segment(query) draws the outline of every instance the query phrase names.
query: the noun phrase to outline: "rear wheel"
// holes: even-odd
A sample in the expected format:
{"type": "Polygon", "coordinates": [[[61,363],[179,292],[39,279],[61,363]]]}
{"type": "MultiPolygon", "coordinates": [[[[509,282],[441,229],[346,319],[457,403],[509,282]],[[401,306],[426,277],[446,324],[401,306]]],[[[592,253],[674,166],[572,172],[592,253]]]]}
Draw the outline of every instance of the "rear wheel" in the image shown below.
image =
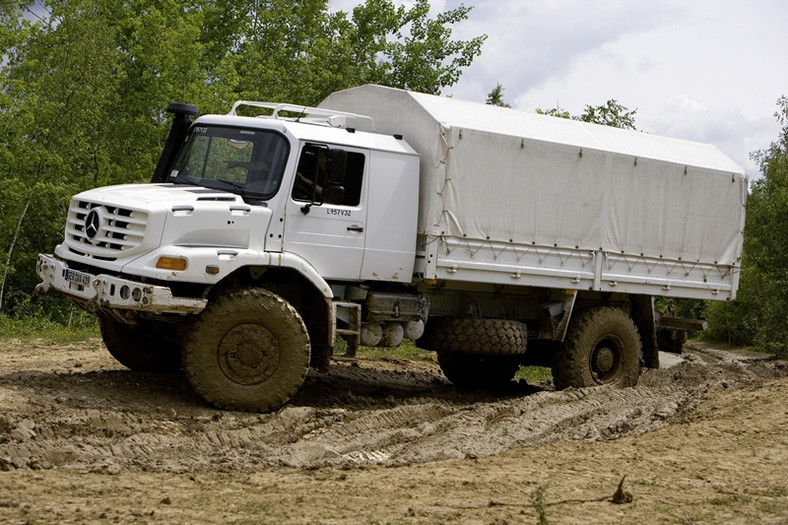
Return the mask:
{"type": "Polygon", "coordinates": [[[124,366],[137,371],[165,372],[176,371],[181,367],[181,349],[176,332],[176,327],[171,324],[142,319],[133,325],[122,323],[113,318],[100,317],[100,329],[103,340],[111,355],[124,366]]]}
{"type": "Polygon", "coordinates": [[[230,292],[216,299],[198,316],[184,341],[183,362],[185,371],[195,391],[210,403],[220,408],[249,411],[269,411],[281,407],[300,388],[308,370],[310,358],[310,344],[306,326],[297,311],[281,297],[267,290],[255,288],[230,292]]]}
{"type": "Polygon", "coordinates": [[[627,313],[617,308],[601,307],[584,311],[575,318],[570,327],[564,344],[558,348],[553,360],[552,372],[556,388],[583,387],[608,384],[623,387],[633,386],[637,383],[641,368],[641,341],[635,324],[627,313]]]}

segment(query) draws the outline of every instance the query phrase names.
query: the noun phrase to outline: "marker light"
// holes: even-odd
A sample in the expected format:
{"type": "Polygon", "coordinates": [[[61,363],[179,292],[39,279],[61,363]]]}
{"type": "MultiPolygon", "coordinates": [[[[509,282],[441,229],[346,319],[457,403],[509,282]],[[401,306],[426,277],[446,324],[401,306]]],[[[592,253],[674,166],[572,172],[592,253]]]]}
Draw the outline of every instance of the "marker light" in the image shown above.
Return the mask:
{"type": "Polygon", "coordinates": [[[181,258],[162,256],[157,261],[156,267],[162,269],[178,271],[184,271],[187,267],[187,259],[181,258]]]}

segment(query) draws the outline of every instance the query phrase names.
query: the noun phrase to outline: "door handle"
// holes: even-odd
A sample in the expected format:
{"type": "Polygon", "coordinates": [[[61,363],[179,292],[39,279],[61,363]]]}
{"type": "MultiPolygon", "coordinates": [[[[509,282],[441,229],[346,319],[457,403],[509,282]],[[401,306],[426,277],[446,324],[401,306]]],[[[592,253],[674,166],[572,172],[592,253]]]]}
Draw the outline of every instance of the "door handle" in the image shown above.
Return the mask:
{"type": "Polygon", "coordinates": [[[352,225],[347,227],[347,231],[362,232],[364,231],[364,228],[360,226],[356,225],[352,225]]]}

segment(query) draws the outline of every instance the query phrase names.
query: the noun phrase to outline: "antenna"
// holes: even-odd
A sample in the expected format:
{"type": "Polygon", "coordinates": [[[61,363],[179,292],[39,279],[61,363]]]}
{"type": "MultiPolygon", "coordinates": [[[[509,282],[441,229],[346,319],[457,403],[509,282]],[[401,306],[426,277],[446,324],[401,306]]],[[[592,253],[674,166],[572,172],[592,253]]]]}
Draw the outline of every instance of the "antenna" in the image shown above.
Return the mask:
{"type": "Polygon", "coordinates": [[[300,113],[295,119],[296,122],[300,122],[300,120],[305,114],[308,108],[308,106],[304,106],[300,113]]]}

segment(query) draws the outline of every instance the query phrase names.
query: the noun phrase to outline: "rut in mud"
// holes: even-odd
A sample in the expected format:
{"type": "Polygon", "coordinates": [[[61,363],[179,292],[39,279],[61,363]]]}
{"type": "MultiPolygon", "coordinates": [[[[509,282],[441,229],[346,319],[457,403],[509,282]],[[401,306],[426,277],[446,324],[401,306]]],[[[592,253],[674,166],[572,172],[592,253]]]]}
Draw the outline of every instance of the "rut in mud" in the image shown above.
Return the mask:
{"type": "Polygon", "coordinates": [[[267,415],[220,411],[207,406],[192,391],[181,373],[163,374],[131,372],[114,363],[97,340],[81,347],[68,349],[8,342],[2,352],[0,374],[0,470],[64,468],[113,473],[128,470],[187,472],[206,470],[255,470],[264,467],[289,466],[305,468],[416,464],[444,459],[484,457],[512,449],[566,441],[595,441],[645,433],[683,418],[709,390],[725,388],[750,380],[787,374],[781,363],[761,356],[733,354],[698,347],[686,353],[677,365],[665,369],[645,371],[636,389],[595,388],[554,391],[550,385],[513,384],[499,392],[459,391],[446,381],[435,364],[402,360],[336,360],[328,373],[310,372],[301,390],[285,408],[267,415]]]}

